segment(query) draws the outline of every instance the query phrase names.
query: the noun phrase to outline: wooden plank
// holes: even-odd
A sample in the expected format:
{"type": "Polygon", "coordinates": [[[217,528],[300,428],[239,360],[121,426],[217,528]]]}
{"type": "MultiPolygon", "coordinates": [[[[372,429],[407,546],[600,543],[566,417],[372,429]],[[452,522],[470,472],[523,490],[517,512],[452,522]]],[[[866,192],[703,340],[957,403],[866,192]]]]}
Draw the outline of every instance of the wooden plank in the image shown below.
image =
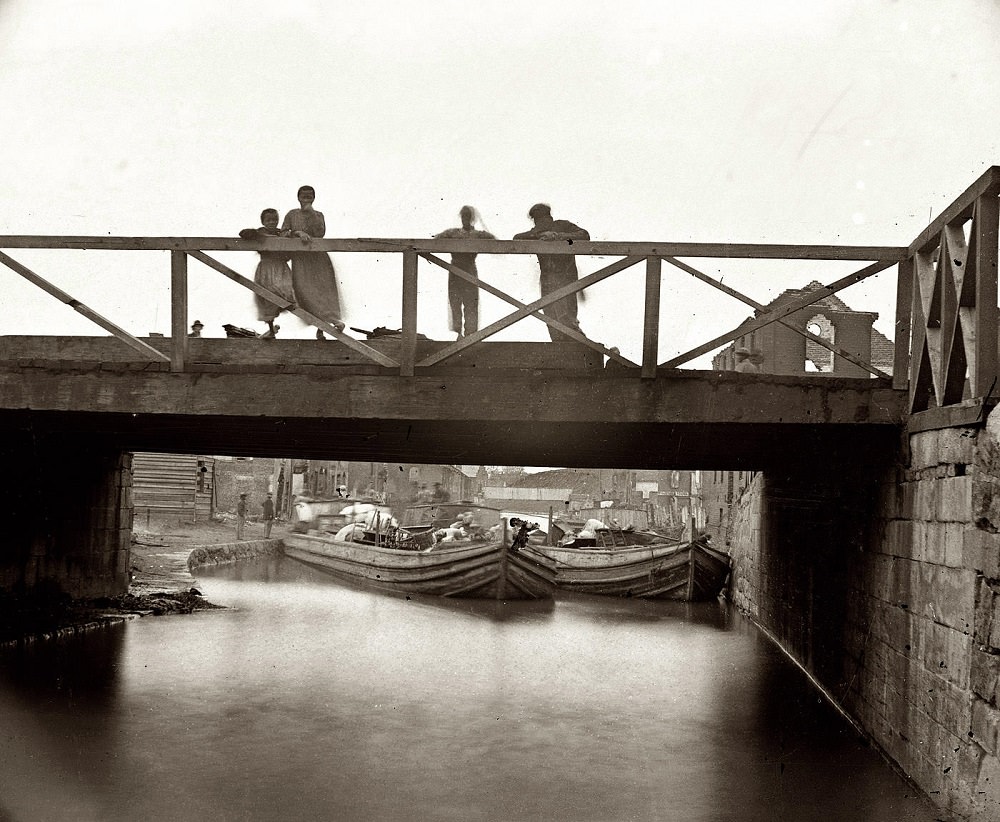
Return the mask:
{"type": "Polygon", "coordinates": [[[647,257],[646,262],[643,345],[641,376],[644,380],[656,378],[658,358],[661,273],[661,262],[659,257],[647,257]]]}
{"type": "MultiPolygon", "coordinates": [[[[488,337],[568,295],[576,293],[639,262],[640,257],[626,257],[578,280],[576,283],[562,287],[528,305],[522,304],[522,308],[484,328],[467,336],[465,340],[477,342],[488,337]]],[[[426,366],[435,364],[463,347],[455,343],[421,361],[419,366],[426,366]]],[[[587,343],[592,342],[574,329],[565,329],[574,340],[587,343]]]]}
{"type": "Polygon", "coordinates": [[[170,358],[156,349],[135,337],[102,316],[26,267],[0,251],[0,262],[27,280],[56,298],[110,333],[135,350],[155,361],[169,362],[170,358]]]}
{"type": "Polygon", "coordinates": [[[400,376],[410,377],[414,376],[418,310],[418,257],[414,252],[408,251],[403,253],[402,292],[402,327],[400,361],[400,376]]]}
{"type": "MultiPolygon", "coordinates": [[[[601,344],[586,337],[577,330],[546,316],[538,310],[529,315],[534,317],[589,347],[625,366],[633,367],[637,365],[601,344]]],[[[458,277],[474,284],[479,288],[518,308],[524,308],[526,304],[506,293],[432,254],[427,253],[420,256],[452,273],[458,277]]],[[[470,336],[457,341],[449,347],[447,357],[460,353],[464,349],[471,348],[480,341],[470,336]]],[[[443,357],[430,363],[425,359],[416,364],[422,367],[428,364],[435,364],[443,357]]]]}
{"type": "Polygon", "coordinates": [[[897,276],[894,336],[893,387],[902,390],[907,390],[909,369],[914,267],[912,257],[898,263],[897,276]]]}
{"type": "Polygon", "coordinates": [[[940,282],[941,314],[939,383],[940,391],[939,405],[950,405],[963,399],[966,370],[964,340],[959,332],[959,307],[957,289],[960,279],[965,274],[962,269],[966,255],[964,236],[960,225],[947,225],[942,229],[940,254],[938,263],[940,282]]]}
{"type": "Polygon", "coordinates": [[[188,339],[188,276],[187,255],[181,251],[171,251],[170,255],[171,259],[171,333],[172,341],[171,370],[175,372],[184,372],[187,359],[188,339]]]}
{"type": "MultiPolygon", "coordinates": [[[[339,328],[301,308],[297,307],[287,310],[310,325],[316,326],[367,358],[387,367],[397,367],[400,363],[383,353],[347,335],[339,328]]],[[[278,295],[259,285],[201,251],[195,250],[187,254],[243,286],[260,295],[279,306],[288,306],[288,302],[278,295]]]]}
{"type": "Polygon", "coordinates": [[[938,237],[946,225],[969,218],[976,200],[984,196],[996,196],[1000,189],[1000,166],[992,166],[920,233],[916,239],[910,244],[907,256],[911,256],[918,252],[930,250],[936,243],[938,237]]]}
{"type": "Polygon", "coordinates": [[[785,244],[740,244],[730,243],[574,241],[572,245],[547,241],[509,240],[399,239],[368,238],[314,239],[303,241],[296,239],[270,238],[265,241],[212,237],[127,237],[40,235],[0,235],[0,248],[77,249],[107,250],[248,251],[272,250],[280,251],[372,252],[413,251],[419,253],[560,254],[594,256],[664,256],[726,258],[842,260],[899,260],[907,257],[907,248],[898,246],[852,246],[785,244]]]}
{"type": "Polygon", "coordinates": [[[983,425],[990,412],[997,404],[997,398],[978,397],[944,407],[932,408],[911,414],[907,420],[907,432],[911,434],[925,431],[959,427],[967,427],[983,425]]]}
{"type": "Polygon", "coordinates": [[[984,194],[977,199],[971,237],[974,256],[972,261],[975,269],[975,316],[973,325],[975,333],[974,350],[975,367],[971,376],[973,396],[985,396],[998,377],[998,333],[997,329],[998,317],[997,301],[998,295],[998,229],[1000,225],[1000,206],[996,195],[984,194]]]}
{"type": "MultiPolygon", "coordinates": [[[[869,372],[879,378],[889,379],[890,376],[854,354],[832,344],[827,340],[808,331],[783,320],[777,320],[778,324],[813,342],[869,372]]],[[[757,302],[751,298],[684,263],[673,258],[663,258],[672,264],[704,282],[758,310],[763,310],[767,307],[757,302]]]]}
{"type": "Polygon", "coordinates": [[[921,265],[921,259],[927,255],[917,254],[914,261],[914,286],[912,296],[912,333],[908,408],[911,413],[925,409],[924,400],[934,393],[927,337],[927,324],[918,272],[921,265]]]}

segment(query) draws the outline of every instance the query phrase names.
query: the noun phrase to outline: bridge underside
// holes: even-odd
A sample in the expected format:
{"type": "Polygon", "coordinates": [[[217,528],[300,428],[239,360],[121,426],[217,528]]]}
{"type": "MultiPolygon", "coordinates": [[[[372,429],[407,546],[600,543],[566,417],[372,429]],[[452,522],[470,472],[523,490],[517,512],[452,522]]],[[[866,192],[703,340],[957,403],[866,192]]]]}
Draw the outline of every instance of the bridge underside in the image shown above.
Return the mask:
{"type": "Polygon", "coordinates": [[[17,440],[43,442],[49,448],[77,449],[81,443],[125,450],[419,463],[543,465],[581,467],[675,468],[765,470],[790,464],[822,466],[837,454],[888,452],[898,444],[899,432],[894,426],[846,424],[622,423],[467,420],[462,421],[322,418],[205,416],[146,414],[0,411],[0,425],[17,440]]]}

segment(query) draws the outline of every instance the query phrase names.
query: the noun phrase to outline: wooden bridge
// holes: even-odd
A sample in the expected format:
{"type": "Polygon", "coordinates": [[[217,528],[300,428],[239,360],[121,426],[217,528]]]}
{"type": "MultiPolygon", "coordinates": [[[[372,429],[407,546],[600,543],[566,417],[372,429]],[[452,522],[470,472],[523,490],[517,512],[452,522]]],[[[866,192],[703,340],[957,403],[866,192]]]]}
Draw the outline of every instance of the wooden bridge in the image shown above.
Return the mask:
{"type": "Polygon", "coordinates": [[[997,371],[997,210],[1000,170],[994,166],[907,247],[412,239],[244,240],[236,238],[0,236],[0,263],[102,327],[107,335],[91,338],[0,337],[0,416],[9,426],[117,438],[122,447],[432,461],[599,465],[764,466],[778,441],[827,448],[832,438],[866,436],[864,429],[947,424],[980,419],[993,400],[997,371]],[[266,250],[398,255],[402,269],[399,338],[360,340],[294,306],[215,259],[212,252],[266,250]],[[19,249],[170,251],[171,337],[142,338],[101,315],[13,257],[19,249]],[[337,342],[189,338],[188,269],[194,260],[328,332],[337,342]],[[893,374],[788,320],[823,298],[894,267],[897,285],[893,374]],[[872,376],[866,378],[788,377],[679,369],[692,360],[771,323],[782,324],[872,376]],[[642,318],[641,359],[636,363],[542,313],[551,304],[639,265],[646,269],[643,302],[621,311],[642,318]],[[752,320],[668,360],[659,362],[661,286],[668,266],[746,304],[756,312],[752,320]],[[510,305],[512,312],[454,343],[421,340],[416,327],[420,262],[447,270],[510,305]],[[450,264],[440,255],[454,253],[600,256],[617,258],[575,283],[528,304],[450,264]],[[698,258],[857,261],[854,273],[770,309],[698,269],[698,258]],[[499,343],[488,338],[531,316],[564,333],[572,343],[499,343]]]}

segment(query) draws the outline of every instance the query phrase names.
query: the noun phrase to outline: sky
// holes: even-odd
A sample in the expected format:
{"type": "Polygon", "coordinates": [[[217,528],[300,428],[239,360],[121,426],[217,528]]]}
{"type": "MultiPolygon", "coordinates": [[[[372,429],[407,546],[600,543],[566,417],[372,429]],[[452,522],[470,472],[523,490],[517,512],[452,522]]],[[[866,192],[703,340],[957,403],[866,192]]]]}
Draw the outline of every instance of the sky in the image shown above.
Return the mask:
{"type": "MultiPolygon", "coordinates": [[[[526,209],[539,200],[601,240],[878,245],[905,245],[1000,157],[1000,4],[992,0],[890,0],[577,2],[255,2],[0,0],[0,235],[229,236],[257,223],[261,208],[293,209],[298,185],[313,184],[329,237],[426,237],[458,223],[458,209],[468,202],[481,212],[487,229],[502,239],[530,227],[526,209]]],[[[169,260],[166,252],[18,251],[11,256],[134,334],[170,333],[169,260]]],[[[666,266],[663,277],[661,360],[728,330],[748,315],[749,308],[666,266]]],[[[393,255],[334,254],[348,326],[400,326],[400,259],[393,255]]],[[[579,314],[584,333],[636,360],[641,356],[642,269],[640,265],[590,290],[579,314]]],[[[812,281],[831,282],[861,264],[688,259],[693,265],[762,302],[812,281]]],[[[102,330],[2,266],[0,334],[104,334],[102,330]]],[[[194,261],[190,262],[191,318],[205,322],[205,336],[224,336],[223,322],[259,330],[250,293],[194,261]]],[[[532,257],[480,257],[480,276],[525,301],[538,298],[537,268],[532,257]]],[[[421,263],[419,331],[448,340],[444,272],[421,263]]],[[[841,294],[851,308],[880,312],[876,326],[891,337],[895,272],[890,270],[841,294]]],[[[530,318],[503,332],[499,339],[547,340],[544,325],[530,318]]],[[[257,255],[219,252],[219,259],[251,277],[257,255]]],[[[282,318],[280,337],[313,336],[296,318],[282,318]]],[[[507,311],[488,296],[481,303],[484,326],[507,311]]],[[[579,265],[584,274],[612,261],[585,257],[579,265]]]]}

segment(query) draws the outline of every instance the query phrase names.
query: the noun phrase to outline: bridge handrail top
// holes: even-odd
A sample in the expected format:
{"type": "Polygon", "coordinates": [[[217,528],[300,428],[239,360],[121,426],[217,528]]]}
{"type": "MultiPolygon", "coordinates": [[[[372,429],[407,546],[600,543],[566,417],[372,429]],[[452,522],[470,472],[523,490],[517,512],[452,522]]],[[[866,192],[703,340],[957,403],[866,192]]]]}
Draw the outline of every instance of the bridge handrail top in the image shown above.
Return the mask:
{"type": "Polygon", "coordinates": [[[0,247],[4,249],[178,251],[285,251],[454,253],[654,256],[732,258],[862,260],[903,260],[909,255],[907,246],[861,246],[835,245],[625,241],[566,241],[403,238],[332,238],[304,240],[285,238],[270,238],[266,240],[244,240],[234,237],[137,237],[94,235],[0,235],[0,247]]]}
{"type": "Polygon", "coordinates": [[[969,217],[976,200],[982,196],[1000,196],[1000,166],[991,166],[959,197],[955,200],[916,237],[907,249],[910,256],[925,251],[937,244],[942,230],[947,224],[969,217]]]}

